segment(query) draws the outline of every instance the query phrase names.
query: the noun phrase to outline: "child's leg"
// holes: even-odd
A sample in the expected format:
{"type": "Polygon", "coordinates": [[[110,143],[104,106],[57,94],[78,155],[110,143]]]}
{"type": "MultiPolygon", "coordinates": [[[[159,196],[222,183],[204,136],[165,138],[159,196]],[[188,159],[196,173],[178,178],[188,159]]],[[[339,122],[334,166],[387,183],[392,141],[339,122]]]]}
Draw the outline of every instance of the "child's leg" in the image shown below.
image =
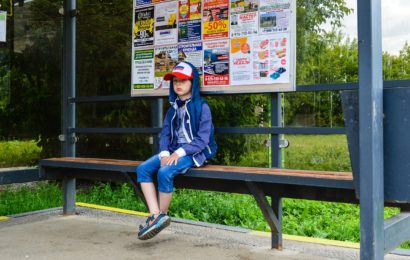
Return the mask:
{"type": "Polygon", "coordinates": [[[152,214],[159,214],[159,208],[156,191],[155,187],[153,183],[153,175],[157,172],[160,167],[160,160],[158,155],[154,155],[139,166],[138,166],[136,170],[137,174],[137,180],[141,185],[142,190],[150,212],[152,214]]]}
{"type": "Polygon", "coordinates": [[[172,196],[173,193],[171,192],[169,193],[159,192],[159,207],[161,212],[167,213],[168,211],[169,206],[171,202],[172,196]]]}
{"type": "Polygon", "coordinates": [[[173,183],[174,177],[178,174],[185,173],[187,169],[192,168],[194,164],[192,156],[184,156],[179,159],[177,165],[171,165],[161,166],[158,172],[158,177],[157,175],[158,180],[159,202],[159,206],[161,211],[167,213],[172,197],[173,187],[173,183]]]}
{"type": "Polygon", "coordinates": [[[158,215],[160,211],[160,209],[159,207],[156,193],[157,193],[154,185],[151,181],[150,183],[146,182],[148,183],[141,183],[141,188],[148,206],[150,214],[158,215]]]}

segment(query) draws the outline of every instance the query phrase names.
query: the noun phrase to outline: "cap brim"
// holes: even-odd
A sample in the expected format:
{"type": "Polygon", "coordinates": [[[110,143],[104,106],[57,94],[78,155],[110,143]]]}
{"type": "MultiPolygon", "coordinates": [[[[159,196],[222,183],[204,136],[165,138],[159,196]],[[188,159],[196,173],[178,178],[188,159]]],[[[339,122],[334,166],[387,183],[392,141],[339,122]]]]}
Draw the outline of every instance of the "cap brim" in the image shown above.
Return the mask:
{"type": "Polygon", "coordinates": [[[192,79],[192,77],[178,72],[168,72],[170,73],[166,73],[163,78],[165,80],[170,80],[174,77],[176,77],[182,79],[192,79]]]}

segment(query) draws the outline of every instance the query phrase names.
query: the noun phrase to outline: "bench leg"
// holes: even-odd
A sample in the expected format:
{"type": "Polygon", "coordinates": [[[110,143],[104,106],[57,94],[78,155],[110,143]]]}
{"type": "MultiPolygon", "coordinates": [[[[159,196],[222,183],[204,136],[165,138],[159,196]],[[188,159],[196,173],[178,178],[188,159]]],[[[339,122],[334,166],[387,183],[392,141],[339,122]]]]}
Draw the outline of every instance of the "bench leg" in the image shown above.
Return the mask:
{"type": "Polygon", "coordinates": [[[64,178],[63,181],[63,214],[66,215],[71,215],[75,214],[76,191],[76,179],[74,178],[64,178]]]}
{"type": "MultiPolygon", "coordinates": [[[[278,223],[280,226],[280,231],[282,227],[282,199],[283,198],[271,196],[271,206],[274,214],[277,218],[278,219],[278,223]]],[[[273,248],[281,250],[283,246],[282,237],[282,232],[274,232],[272,229],[271,234],[272,241],[271,242],[272,248],[273,248]]]]}
{"type": "Polygon", "coordinates": [[[271,229],[272,238],[271,243],[272,248],[280,250],[282,249],[282,232],[281,227],[282,229],[281,222],[281,198],[272,198],[272,205],[270,205],[263,191],[256,183],[247,181],[246,183],[250,192],[254,197],[265,218],[271,229]]]}

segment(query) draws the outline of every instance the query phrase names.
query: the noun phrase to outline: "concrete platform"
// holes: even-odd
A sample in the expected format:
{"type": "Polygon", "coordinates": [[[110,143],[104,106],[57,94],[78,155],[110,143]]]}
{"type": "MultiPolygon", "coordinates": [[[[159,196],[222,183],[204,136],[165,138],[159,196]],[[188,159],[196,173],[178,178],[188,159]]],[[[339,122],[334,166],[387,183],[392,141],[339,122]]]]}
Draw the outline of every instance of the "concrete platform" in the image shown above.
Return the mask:
{"type": "MultiPolygon", "coordinates": [[[[61,209],[57,209],[15,216],[7,220],[0,221],[0,259],[99,259],[214,259],[323,259],[359,259],[359,251],[356,249],[302,242],[284,240],[284,249],[280,251],[270,249],[270,237],[256,235],[248,230],[227,227],[197,222],[191,222],[177,219],[166,229],[153,239],[146,241],[137,240],[137,226],[144,221],[144,217],[129,215],[94,209],[78,207],[79,215],[69,216],[61,216],[61,209]]],[[[410,257],[394,255],[387,255],[385,259],[410,259],[410,257]]]]}

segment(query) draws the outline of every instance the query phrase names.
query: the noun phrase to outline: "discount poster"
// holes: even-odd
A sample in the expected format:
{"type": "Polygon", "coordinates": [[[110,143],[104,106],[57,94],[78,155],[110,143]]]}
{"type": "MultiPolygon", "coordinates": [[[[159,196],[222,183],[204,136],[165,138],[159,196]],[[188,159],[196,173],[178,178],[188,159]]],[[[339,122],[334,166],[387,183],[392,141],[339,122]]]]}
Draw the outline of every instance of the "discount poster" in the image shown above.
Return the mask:
{"type": "Polygon", "coordinates": [[[204,0],[203,9],[203,39],[205,40],[222,38],[226,38],[230,35],[228,34],[229,30],[229,0],[204,0]]]}
{"type": "Polygon", "coordinates": [[[148,49],[146,50],[134,50],[133,69],[132,78],[133,90],[146,89],[154,89],[154,49],[148,49]]]}
{"type": "Polygon", "coordinates": [[[258,2],[255,0],[231,0],[230,4],[231,8],[230,31],[230,37],[239,37],[257,35],[258,33],[258,25],[259,21],[258,14],[258,2]]]}
{"type": "Polygon", "coordinates": [[[179,13],[178,32],[178,36],[179,42],[197,41],[201,40],[201,17],[202,13],[201,8],[201,0],[179,0],[179,13]]]}
{"type": "Polygon", "coordinates": [[[153,45],[154,41],[154,6],[149,6],[144,8],[135,9],[134,24],[134,47],[140,47],[149,45],[153,45]]]}
{"type": "Polygon", "coordinates": [[[224,86],[229,85],[229,76],[230,72],[229,67],[229,51],[230,47],[229,44],[229,40],[222,40],[216,41],[204,42],[204,87],[209,86],[224,86]]]}
{"type": "Polygon", "coordinates": [[[267,36],[259,36],[252,39],[253,61],[253,80],[259,84],[282,83],[290,83],[289,72],[289,62],[290,58],[289,47],[289,33],[278,33],[267,36]]]}
{"type": "Polygon", "coordinates": [[[169,81],[163,81],[163,77],[166,73],[171,72],[173,68],[178,62],[178,49],[176,45],[172,46],[161,47],[155,48],[155,56],[154,60],[155,64],[154,83],[154,88],[156,89],[165,88],[169,88],[169,81]]]}
{"type": "Polygon", "coordinates": [[[155,39],[155,45],[177,44],[178,40],[177,20],[178,8],[178,2],[167,2],[163,3],[159,3],[155,5],[155,31],[154,35],[155,39]]]}
{"type": "Polygon", "coordinates": [[[230,66],[231,74],[230,72],[231,78],[231,85],[241,85],[252,84],[253,79],[252,68],[252,61],[251,44],[248,37],[239,38],[231,39],[231,49],[230,66]]]}

